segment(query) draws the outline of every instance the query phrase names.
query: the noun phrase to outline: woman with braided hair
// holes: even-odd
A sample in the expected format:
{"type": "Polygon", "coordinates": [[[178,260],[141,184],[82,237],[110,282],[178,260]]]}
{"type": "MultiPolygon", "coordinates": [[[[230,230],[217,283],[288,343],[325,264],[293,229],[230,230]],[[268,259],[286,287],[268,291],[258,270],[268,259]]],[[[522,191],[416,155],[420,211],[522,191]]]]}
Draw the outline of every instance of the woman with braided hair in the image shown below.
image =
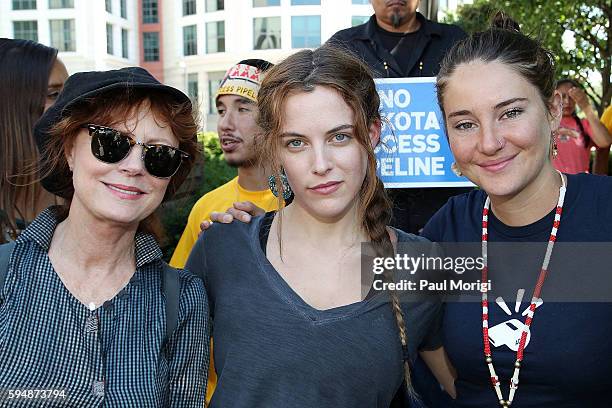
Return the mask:
{"type": "Polygon", "coordinates": [[[370,243],[377,257],[394,256],[394,243],[426,241],[421,238],[390,228],[391,207],[377,174],[373,148],[379,141],[381,125],[378,95],[370,72],[358,59],[325,44],[319,49],[299,51],[271,69],[262,83],[258,98],[259,124],[262,130],[262,152],[273,171],[271,188],[279,198],[279,211],[253,218],[251,223],[214,224],[199,238],[185,267],[203,277],[208,291],[215,343],[214,356],[219,380],[210,407],[388,407],[403,384],[412,393],[409,364],[419,350],[436,349],[439,345],[428,342],[426,336],[438,315],[440,303],[432,300],[401,304],[396,293],[375,290],[373,273],[361,275],[361,242],[370,243]],[[293,194],[291,205],[284,203],[293,194]]]}
{"type": "MultiPolygon", "coordinates": [[[[609,261],[606,257],[612,237],[612,179],[588,174],[563,174],[554,167],[555,141],[563,114],[562,92],[556,91],[554,56],[537,41],[521,33],[518,24],[498,13],[491,28],[471,35],[454,46],[446,55],[437,78],[437,94],[457,171],[481,187],[469,193],[454,197],[433,216],[424,228],[422,236],[439,243],[459,243],[476,249],[486,263],[476,275],[484,282],[491,280],[491,287],[463,302],[446,301],[440,323],[442,347],[428,353],[437,354],[436,372],[439,378],[456,377],[444,388],[456,394],[456,401],[434,402],[431,407],[476,407],[565,408],[610,406],[612,350],[606,340],[612,336],[612,309],[609,261]]],[[[407,318],[408,342],[415,337],[415,328],[407,318]]],[[[320,117],[309,119],[314,123],[319,123],[329,105],[320,104],[320,117]]],[[[292,187],[293,165],[285,168],[292,187]]],[[[229,211],[236,218],[244,221],[244,213],[229,211]]],[[[373,354],[369,349],[362,357],[366,359],[373,354]]],[[[415,379],[422,373],[415,370],[415,379]]]]}

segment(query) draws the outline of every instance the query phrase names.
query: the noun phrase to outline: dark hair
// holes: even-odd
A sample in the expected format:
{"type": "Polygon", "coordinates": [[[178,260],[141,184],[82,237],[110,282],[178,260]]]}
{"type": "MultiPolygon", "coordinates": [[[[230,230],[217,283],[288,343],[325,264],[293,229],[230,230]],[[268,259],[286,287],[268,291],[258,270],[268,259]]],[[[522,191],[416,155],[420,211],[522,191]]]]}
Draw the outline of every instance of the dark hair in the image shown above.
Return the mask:
{"type": "MultiPolygon", "coordinates": [[[[364,231],[371,241],[377,256],[393,256],[394,250],[386,228],[391,218],[391,204],[385,192],[383,184],[376,175],[376,160],[369,136],[369,130],[371,125],[381,121],[379,109],[380,101],[371,72],[366,65],[354,56],[328,43],[314,50],[302,50],[290,56],[269,70],[262,83],[258,96],[258,124],[266,137],[262,139],[263,155],[267,157],[279,187],[279,209],[283,206],[282,194],[283,190],[280,180],[281,167],[279,158],[284,114],[283,109],[288,98],[298,93],[311,92],[318,86],[332,89],[339,94],[354,113],[354,137],[366,153],[368,165],[366,174],[360,193],[358,209],[358,218],[364,231]]],[[[397,294],[390,291],[391,303],[398,328],[402,349],[406,350],[408,340],[405,323],[397,294]]],[[[404,361],[405,378],[409,391],[414,394],[410,379],[410,370],[408,361],[404,361]]],[[[391,276],[387,274],[386,279],[391,280],[391,276]]]]}
{"type": "Polygon", "coordinates": [[[583,88],[581,84],[577,81],[573,79],[569,78],[562,78],[556,82],[555,88],[557,88],[562,85],[565,84],[569,84],[575,87],[583,89],[581,88],[583,88]]]}
{"type": "MultiPolygon", "coordinates": [[[[160,124],[169,126],[173,134],[179,142],[179,148],[188,154],[189,158],[183,159],[178,171],[170,180],[163,201],[167,200],[175,193],[185,180],[190,172],[199,150],[195,136],[197,132],[197,124],[191,103],[187,102],[179,103],[165,92],[152,89],[128,88],[119,88],[102,94],[87,98],[72,106],[64,117],[52,127],[49,133],[49,139],[42,150],[45,159],[41,163],[42,179],[53,173],[70,174],[65,154],[78,134],[82,131],[82,124],[93,123],[110,126],[127,121],[137,111],[142,108],[149,109],[160,124]]],[[[140,223],[138,230],[152,234],[159,242],[163,237],[163,230],[157,216],[153,213],[140,223]]],[[[57,192],[63,197],[67,197],[67,203],[59,214],[60,219],[66,217],[74,191],[72,178],[68,177],[57,192]]]]}
{"type": "MultiPolygon", "coordinates": [[[[583,136],[584,143],[585,147],[589,146],[591,140],[589,135],[585,130],[581,120],[577,115],[575,109],[571,114],[571,116],[574,120],[579,128],[580,132],[583,136]]],[[[581,84],[577,81],[573,79],[569,78],[562,78],[556,82],[555,89],[558,89],[561,85],[568,84],[572,86],[577,88],[584,89],[581,84]]]]}
{"type": "Polygon", "coordinates": [[[240,61],[239,64],[243,64],[251,66],[258,68],[263,72],[267,71],[269,69],[275,65],[265,60],[259,59],[246,59],[240,61]]]}
{"type": "Polygon", "coordinates": [[[547,107],[555,89],[555,66],[553,54],[542,46],[538,41],[523,34],[519,31],[519,25],[500,11],[494,17],[490,28],[482,32],[475,33],[460,41],[448,52],[442,62],[436,83],[438,102],[443,113],[444,109],[443,104],[444,93],[448,79],[454,72],[459,65],[479,60],[487,63],[497,61],[507,65],[516,71],[529,82],[537,88],[544,103],[547,107]]]}
{"type": "Polygon", "coordinates": [[[29,169],[38,159],[38,151],[33,136],[34,124],[43,113],[50,72],[57,58],[57,50],[32,41],[0,38],[0,88],[2,92],[0,99],[0,242],[3,241],[4,231],[7,231],[12,238],[16,238],[18,228],[16,224],[17,217],[26,220],[28,212],[34,214],[39,196],[42,191],[40,184],[36,182],[37,178],[29,169]],[[25,213],[21,213],[19,205],[24,205],[25,213]]]}

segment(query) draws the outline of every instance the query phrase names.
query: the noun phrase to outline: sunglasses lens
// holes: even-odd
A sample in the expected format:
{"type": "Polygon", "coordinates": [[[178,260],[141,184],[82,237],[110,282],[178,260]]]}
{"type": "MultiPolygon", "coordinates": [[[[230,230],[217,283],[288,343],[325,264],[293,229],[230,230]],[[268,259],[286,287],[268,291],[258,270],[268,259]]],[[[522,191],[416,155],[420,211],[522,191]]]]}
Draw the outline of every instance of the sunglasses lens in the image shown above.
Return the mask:
{"type": "MultiPolygon", "coordinates": [[[[133,144],[139,144],[120,132],[113,129],[95,125],[86,125],[92,138],[91,143],[91,150],[94,156],[99,160],[108,163],[117,163],[127,157],[133,144]]],[[[144,150],[144,164],[147,172],[153,176],[161,178],[168,178],[175,174],[181,164],[182,156],[180,151],[170,146],[164,145],[145,145],[144,150]]]]}
{"type": "Polygon", "coordinates": [[[130,150],[131,146],[129,138],[111,129],[100,128],[91,132],[92,137],[91,144],[91,149],[94,156],[101,161],[108,163],[117,163],[126,157],[130,150]]]}
{"type": "Polygon", "coordinates": [[[162,145],[152,145],[146,151],[144,161],[145,166],[148,172],[155,177],[166,178],[170,177],[176,173],[181,163],[181,153],[178,151],[168,146],[162,145]]]}

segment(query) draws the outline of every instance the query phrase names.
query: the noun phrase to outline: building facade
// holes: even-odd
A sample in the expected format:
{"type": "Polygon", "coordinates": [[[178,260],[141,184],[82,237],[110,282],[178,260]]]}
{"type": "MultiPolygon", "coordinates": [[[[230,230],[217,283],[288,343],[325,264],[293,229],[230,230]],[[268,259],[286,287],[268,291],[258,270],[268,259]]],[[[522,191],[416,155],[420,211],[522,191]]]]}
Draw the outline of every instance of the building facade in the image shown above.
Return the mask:
{"type": "Polygon", "coordinates": [[[214,104],[214,95],[225,72],[229,67],[242,59],[259,58],[276,63],[299,49],[316,47],[322,44],[338,30],[365,22],[373,12],[369,0],[185,0],[169,1],[165,0],[163,10],[165,20],[174,22],[171,26],[164,25],[164,74],[167,83],[187,91],[190,97],[198,103],[204,127],[209,130],[216,129],[216,110],[214,104]]]}
{"type": "MultiPolygon", "coordinates": [[[[316,47],[322,44],[338,30],[363,23],[374,13],[369,0],[0,0],[0,37],[31,39],[57,48],[70,73],[91,70],[104,70],[137,65],[144,67],[161,81],[185,91],[199,107],[202,127],[209,130],[216,129],[216,111],[213,98],[219,83],[227,69],[243,58],[262,58],[276,63],[299,49],[316,47]]],[[[466,0],[440,0],[440,10],[455,7],[466,0]]]]}
{"type": "Polygon", "coordinates": [[[0,0],[0,37],[30,39],[57,48],[70,73],[82,71],[115,69],[127,66],[139,65],[137,0],[0,0]]]}

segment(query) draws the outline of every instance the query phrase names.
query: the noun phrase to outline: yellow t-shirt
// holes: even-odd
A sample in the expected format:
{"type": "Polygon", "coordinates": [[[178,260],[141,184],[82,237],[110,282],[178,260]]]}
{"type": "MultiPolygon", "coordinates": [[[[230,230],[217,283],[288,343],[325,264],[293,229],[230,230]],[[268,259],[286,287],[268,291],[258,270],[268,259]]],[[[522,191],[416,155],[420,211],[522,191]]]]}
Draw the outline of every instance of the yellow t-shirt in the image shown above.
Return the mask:
{"type": "MultiPolygon", "coordinates": [[[[238,182],[238,176],[227,183],[206,194],[196,202],[189,215],[187,224],[179,241],[169,264],[177,268],[183,268],[194,245],[200,233],[200,223],[205,220],[210,220],[210,212],[219,212],[224,211],[233,206],[233,203],[237,201],[250,201],[267,212],[278,209],[278,200],[269,189],[261,191],[250,191],[241,187],[238,182]]],[[[211,348],[206,401],[209,402],[216,387],[217,380],[216,371],[214,367],[213,352],[213,342],[211,338],[211,348]]]]}
{"type": "Polygon", "coordinates": [[[612,135],[612,105],[611,105],[607,107],[607,108],[604,112],[600,120],[604,125],[607,129],[610,134],[612,135]]]}
{"type": "Polygon", "coordinates": [[[238,182],[238,176],[227,183],[206,194],[196,202],[190,213],[186,227],[179,241],[171,259],[170,265],[176,268],[183,268],[194,245],[200,233],[200,223],[205,220],[210,220],[210,212],[222,212],[233,206],[233,203],[237,201],[250,201],[267,212],[278,209],[278,200],[269,189],[261,191],[250,191],[241,187],[238,182]]]}

